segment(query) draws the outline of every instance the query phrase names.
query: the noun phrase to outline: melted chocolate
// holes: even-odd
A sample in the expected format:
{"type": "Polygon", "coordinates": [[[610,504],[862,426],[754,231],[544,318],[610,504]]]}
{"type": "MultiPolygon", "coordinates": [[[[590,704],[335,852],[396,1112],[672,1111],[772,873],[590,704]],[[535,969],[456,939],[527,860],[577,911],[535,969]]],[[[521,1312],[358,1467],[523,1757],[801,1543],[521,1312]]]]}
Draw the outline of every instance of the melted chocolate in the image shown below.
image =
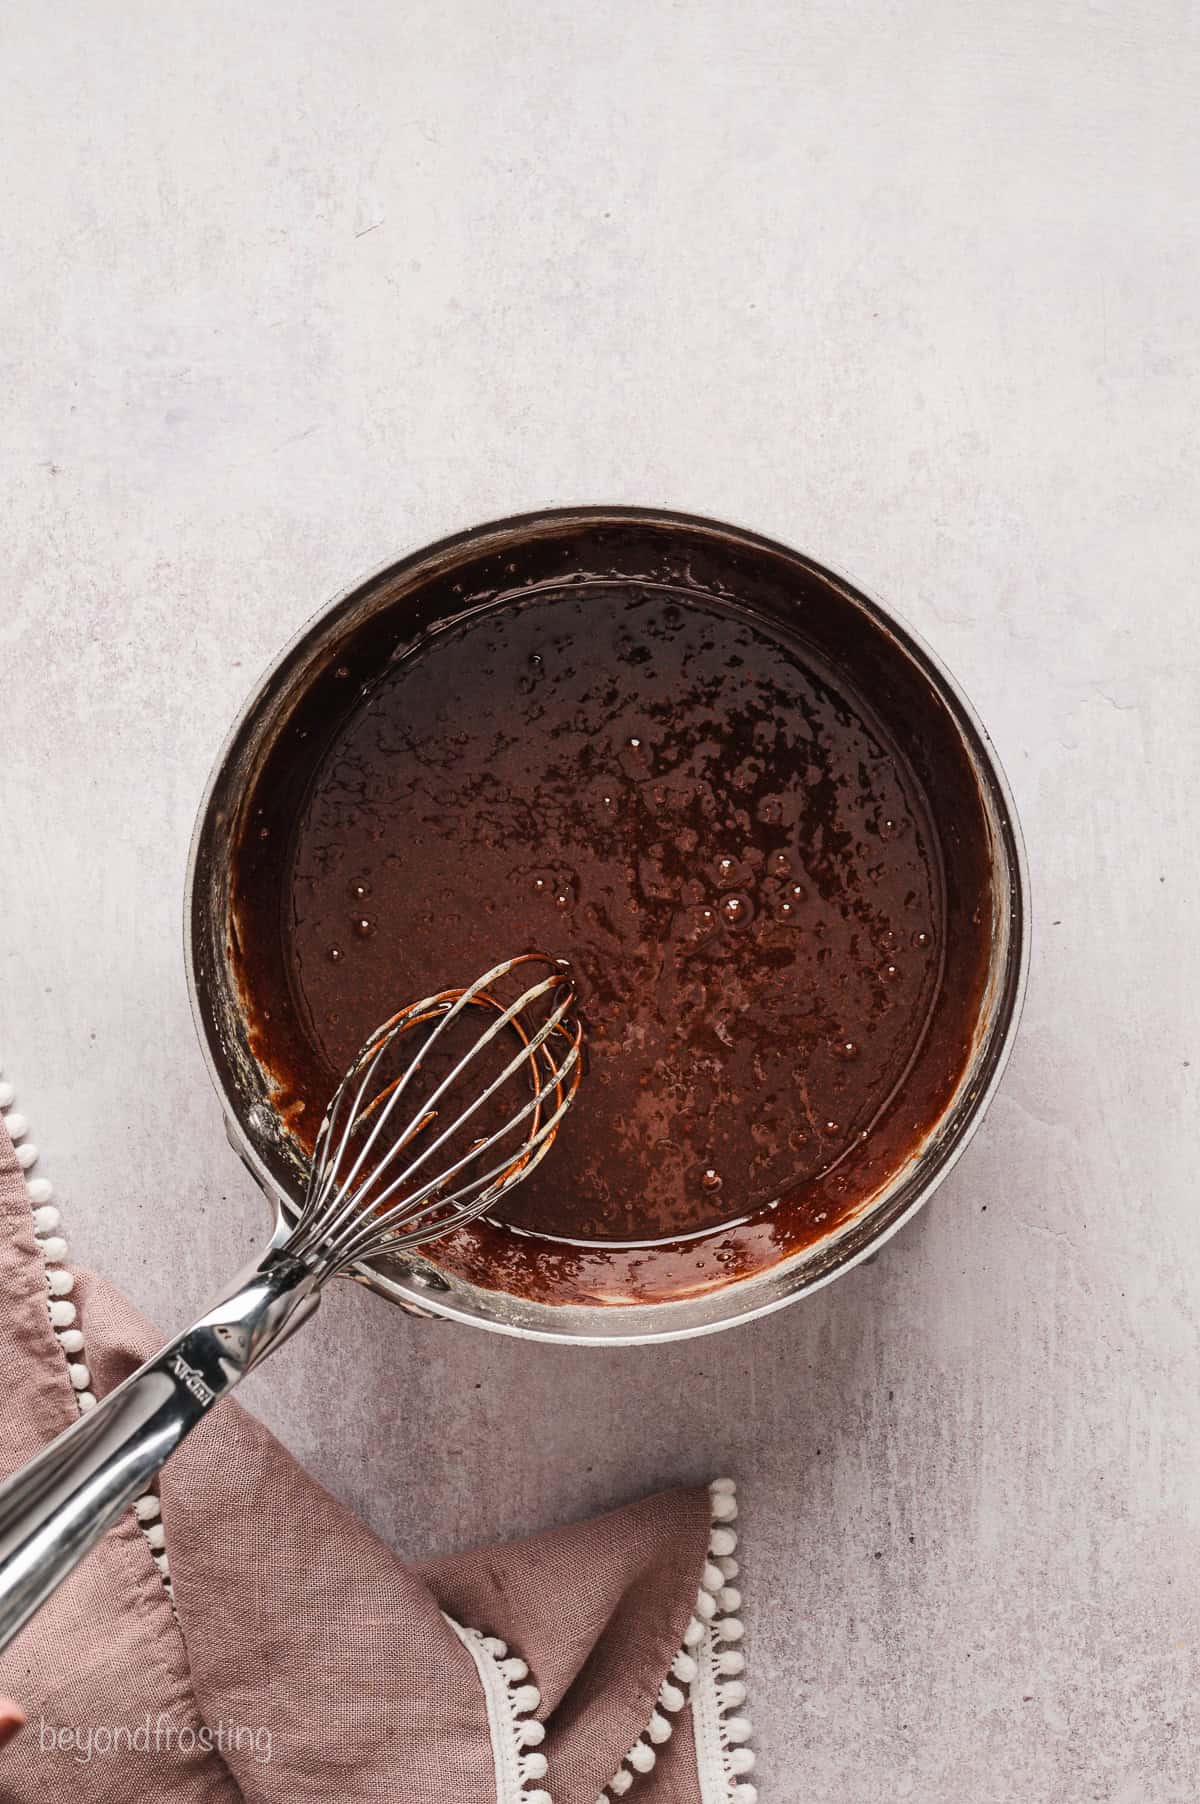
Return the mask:
{"type": "Polygon", "coordinates": [[[668,582],[543,582],[503,596],[419,641],[350,696],[311,775],[268,892],[244,885],[245,980],[257,1013],[257,1054],[276,1073],[281,1106],[308,1141],[334,1082],[370,1029],[406,1000],[473,976],[513,952],[539,948],[572,961],[589,1051],[583,1089],[547,1161],[507,1202],[503,1220],[477,1224],[431,1250],[442,1265],[481,1282],[552,1300],[619,1300],[696,1292],[763,1266],[828,1231],[888,1177],[936,1118],[966,1060],[986,942],[976,870],[974,915],[963,917],[961,872],[948,902],[946,834],[961,866],[964,821],[938,818],[912,760],[843,664],[742,607],[668,582]],[[946,944],[965,924],[976,942],[957,962],[970,979],[948,998],[946,944]],[[253,946],[274,932],[272,958],[256,967],[253,946]]]}

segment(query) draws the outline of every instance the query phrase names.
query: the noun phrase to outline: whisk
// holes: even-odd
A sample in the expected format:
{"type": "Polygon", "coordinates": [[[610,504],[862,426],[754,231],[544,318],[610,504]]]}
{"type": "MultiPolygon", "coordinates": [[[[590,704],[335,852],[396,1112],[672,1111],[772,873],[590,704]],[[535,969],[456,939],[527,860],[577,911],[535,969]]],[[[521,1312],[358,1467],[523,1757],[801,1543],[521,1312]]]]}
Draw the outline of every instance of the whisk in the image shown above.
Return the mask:
{"type": "Polygon", "coordinates": [[[549,1150],[580,1081],[582,1029],[571,1013],[576,993],[566,964],[530,952],[497,965],[467,987],[443,990],[401,1010],[371,1035],[335,1091],[317,1137],[303,1206],[294,1215],[279,1198],[274,1232],[266,1252],[196,1324],[178,1336],[0,1487],[0,1650],[14,1637],[52,1592],[149,1482],[189,1431],[266,1355],[316,1309],[325,1281],[380,1253],[413,1249],[481,1215],[533,1170],[549,1150]],[[490,1017],[464,1052],[445,1036],[474,1009],[490,1017]],[[544,971],[508,1004],[495,987],[533,965],[544,971]],[[410,1061],[393,1075],[393,1058],[405,1035],[427,1029],[410,1061]],[[430,1078],[429,1059],[438,1043],[451,1066],[444,1076],[430,1078]],[[509,1094],[524,1068],[528,1083],[518,1107],[509,1094]],[[422,1070],[431,1089],[420,1095],[414,1081],[422,1070]],[[480,1056],[499,1045],[481,1070],[480,1056]]]}

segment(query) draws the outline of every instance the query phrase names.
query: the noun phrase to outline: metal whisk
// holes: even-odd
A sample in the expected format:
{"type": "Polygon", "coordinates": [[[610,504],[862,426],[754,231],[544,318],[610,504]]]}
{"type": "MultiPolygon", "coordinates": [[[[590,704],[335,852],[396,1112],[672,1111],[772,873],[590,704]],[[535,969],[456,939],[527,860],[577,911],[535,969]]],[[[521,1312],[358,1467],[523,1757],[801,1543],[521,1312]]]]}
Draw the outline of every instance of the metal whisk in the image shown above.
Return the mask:
{"type": "Polygon", "coordinates": [[[324,1282],[381,1252],[411,1250],[479,1216],[532,1171],[548,1151],[580,1084],[582,1030],[571,1014],[576,994],[566,965],[538,954],[526,954],[499,964],[466,988],[445,990],[404,1008],[374,1032],[339,1084],[317,1136],[304,1205],[294,1217],[279,1198],[274,1232],[266,1252],[201,1320],[167,1345],[0,1487],[0,1650],[11,1640],[85,1554],[147,1485],[188,1432],[267,1354],[316,1309],[324,1282]],[[495,987],[529,965],[549,969],[507,1004],[495,987]],[[451,1031],[477,1009],[489,1019],[465,1050],[458,1050],[451,1031]],[[418,1081],[437,1048],[451,1066],[424,1095],[418,1081]],[[401,1043],[414,1032],[421,1041],[407,1065],[397,1061],[401,1043]],[[528,1083],[518,1104],[509,1093],[524,1068],[528,1083]]]}

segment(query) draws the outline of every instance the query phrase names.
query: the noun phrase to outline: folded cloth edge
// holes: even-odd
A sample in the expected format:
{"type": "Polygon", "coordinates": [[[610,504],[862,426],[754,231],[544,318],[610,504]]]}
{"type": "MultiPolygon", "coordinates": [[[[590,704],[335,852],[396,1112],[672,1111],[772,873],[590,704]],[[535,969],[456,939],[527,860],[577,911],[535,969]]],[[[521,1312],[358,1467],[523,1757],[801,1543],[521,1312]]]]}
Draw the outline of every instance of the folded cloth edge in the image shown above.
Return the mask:
{"type": "Polygon", "coordinates": [[[721,1477],[710,1484],[711,1526],[708,1551],[695,1606],[680,1648],[660,1688],[655,1709],[645,1729],[597,1799],[597,1804],[612,1804],[632,1791],[638,1775],[653,1770],[658,1750],[674,1733],[672,1718],[690,1704],[702,1804],[757,1804],[758,1789],[749,1777],[755,1766],[755,1755],[748,1745],[754,1729],[742,1710],[746,1700],[745,1659],[740,1646],[744,1631],[740,1615],[742,1592],[733,1582],[741,1572],[735,1554],[739,1539],[732,1525],[738,1514],[735,1480],[721,1477]]]}

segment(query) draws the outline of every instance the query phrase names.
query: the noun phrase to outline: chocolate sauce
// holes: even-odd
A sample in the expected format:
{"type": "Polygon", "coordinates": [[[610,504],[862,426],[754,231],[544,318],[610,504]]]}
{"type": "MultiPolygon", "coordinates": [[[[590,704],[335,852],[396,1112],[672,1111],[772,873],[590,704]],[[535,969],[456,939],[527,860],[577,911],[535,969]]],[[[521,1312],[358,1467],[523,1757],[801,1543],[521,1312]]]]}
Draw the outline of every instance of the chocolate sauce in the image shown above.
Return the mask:
{"type": "MultiPolygon", "coordinates": [[[[697,1292],[764,1265],[825,1233],[883,1182],[937,1115],[965,1062],[987,932],[976,906],[971,982],[947,1005],[947,829],[894,731],[859,690],[853,669],[738,605],[676,583],[547,581],[504,595],[423,639],[364,683],[336,724],[293,819],[277,893],[275,970],[287,981],[286,1036],[257,1007],[257,1052],[278,1076],[281,1108],[309,1140],[328,1092],[369,1030],[404,1001],[474,976],[511,953],[538,948],[571,960],[589,1049],[584,1085],[548,1159],[506,1202],[502,1220],[477,1224],[431,1250],[443,1265],[481,1282],[552,1300],[616,1300],[697,1292]]],[[[243,910],[243,933],[263,936],[263,910],[243,910]]],[[[245,964],[252,999],[265,1002],[252,955],[245,964]]],[[[960,864],[962,822],[949,824],[960,864]]]]}

